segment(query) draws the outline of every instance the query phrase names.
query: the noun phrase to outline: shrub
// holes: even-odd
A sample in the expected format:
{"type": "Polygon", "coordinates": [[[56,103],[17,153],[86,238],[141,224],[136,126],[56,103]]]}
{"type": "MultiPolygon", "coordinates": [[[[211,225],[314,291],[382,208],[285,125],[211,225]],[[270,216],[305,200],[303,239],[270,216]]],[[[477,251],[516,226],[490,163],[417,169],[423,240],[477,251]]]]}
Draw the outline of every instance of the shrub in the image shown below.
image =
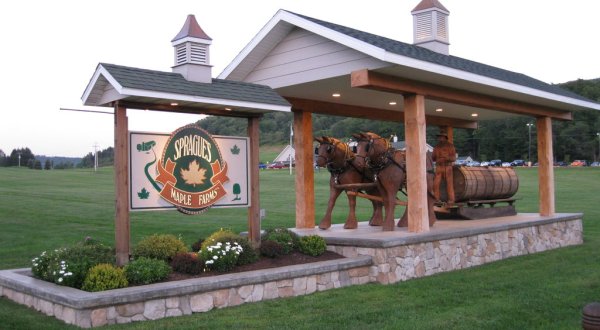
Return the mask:
{"type": "Polygon", "coordinates": [[[239,256],[243,250],[239,243],[235,242],[228,242],[224,243],[218,242],[214,245],[210,245],[203,248],[200,252],[200,257],[208,269],[220,272],[226,272],[232,270],[237,263],[239,256]]]}
{"type": "Polygon", "coordinates": [[[199,259],[197,253],[180,253],[175,256],[171,262],[171,266],[174,271],[187,274],[195,275],[199,274],[203,271],[204,267],[204,263],[199,259]]]}
{"type": "Polygon", "coordinates": [[[123,270],[110,264],[98,264],[90,269],[85,278],[82,289],[86,291],[90,291],[94,292],[115,289],[125,287],[129,284],[123,270]]]}
{"type": "Polygon", "coordinates": [[[191,251],[194,252],[198,252],[200,251],[202,247],[202,244],[204,241],[205,240],[201,238],[195,242],[191,245],[191,251]]]}
{"type": "Polygon", "coordinates": [[[133,253],[134,258],[144,257],[157,259],[167,261],[173,258],[177,254],[187,252],[187,248],[183,242],[175,236],[170,234],[155,234],[142,239],[135,247],[133,253]]]}
{"type": "Polygon", "coordinates": [[[326,244],[325,240],[321,237],[317,235],[307,235],[309,236],[304,236],[299,239],[298,246],[300,251],[305,254],[313,256],[318,256],[322,254],[326,251],[326,244]]]}
{"type": "Polygon", "coordinates": [[[255,262],[259,260],[259,255],[256,249],[252,245],[248,239],[244,237],[240,237],[236,242],[242,247],[242,251],[239,256],[237,263],[237,265],[243,265],[250,264],[255,262]]]}
{"type": "Polygon", "coordinates": [[[261,254],[265,256],[270,258],[274,258],[276,257],[284,254],[283,249],[283,247],[278,242],[270,240],[263,240],[261,244],[260,250],[261,254]]]}
{"type": "Polygon", "coordinates": [[[32,272],[35,277],[58,284],[77,288],[81,288],[88,272],[93,266],[104,263],[113,264],[115,260],[115,255],[113,249],[96,241],[87,240],[68,247],[48,252],[43,252],[39,257],[32,259],[32,272]]]}
{"type": "Polygon", "coordinates": [[[272,229],[268,229],[263,240],[269,240],[274,241],[278,243],[282,246],[284,254],[288,254],[292,252],[296,248],[297,242],[297,238],[296,234],[292,232],[285,228],[276,228],[272,229]]]}
{"type": "Polygon", "coordinates": [[[225,229],[220,229],[209,236],[202,244],[202,248],[206,248],[210,245],[214,245],[219,242],[224,244],[228,242],[232,243],[235,242],[239,244],[242,248],[242,251],[239,256],[237,263],[237,265],[243,265],[252,263],[257,261],[259,256],[256,251],[252,246],[248,239],[232,232],[231,230],[225,229]]]}
{"type": "Polygon", "coordinates": [[[170,266],[163,260],[141,257],[132,261],[127,265],[126,265],[124,270],[128,281],[132,284],[149,284],[166,279],[171,271],[170,266]]]}

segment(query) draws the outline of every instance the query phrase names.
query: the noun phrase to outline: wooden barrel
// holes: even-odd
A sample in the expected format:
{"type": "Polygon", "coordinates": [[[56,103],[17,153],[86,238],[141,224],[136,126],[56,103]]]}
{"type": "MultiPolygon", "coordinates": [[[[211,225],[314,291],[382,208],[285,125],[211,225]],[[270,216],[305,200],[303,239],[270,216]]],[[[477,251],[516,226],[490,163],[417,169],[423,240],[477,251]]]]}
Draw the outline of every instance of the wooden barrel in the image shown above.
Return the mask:
{"type": "Polygon", "coordinates": [[[455,166],[453,169],[453,177],[456,202],[479,200],[484,200],[503,199],[512,197],[518,191],[518,178],[513,168],[507,167],[475,167],[455,166]]]}

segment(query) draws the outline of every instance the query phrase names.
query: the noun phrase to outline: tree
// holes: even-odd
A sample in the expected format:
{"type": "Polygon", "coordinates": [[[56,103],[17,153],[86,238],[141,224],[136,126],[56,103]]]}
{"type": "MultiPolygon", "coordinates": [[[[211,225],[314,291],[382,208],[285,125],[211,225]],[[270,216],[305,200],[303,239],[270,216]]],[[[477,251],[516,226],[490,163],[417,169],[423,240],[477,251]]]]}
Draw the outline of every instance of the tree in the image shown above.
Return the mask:
{"type": "Polygon", "coordinates": [[[51,163],[50,159],[47,159],[45,160],[44,169],[48,170],[52,169],[52,161],[51,163]]]}
{"type": "Polygon", "coordinates": [[[22,148],[18,149],[13,149],[9,158],[9,166],[19,166],[19,154],[20,156],[20,165],[23,166],[27,166],[29,165],[29,161],[34,159],[35,157],[34,155],[29,148],[22,148]]]}

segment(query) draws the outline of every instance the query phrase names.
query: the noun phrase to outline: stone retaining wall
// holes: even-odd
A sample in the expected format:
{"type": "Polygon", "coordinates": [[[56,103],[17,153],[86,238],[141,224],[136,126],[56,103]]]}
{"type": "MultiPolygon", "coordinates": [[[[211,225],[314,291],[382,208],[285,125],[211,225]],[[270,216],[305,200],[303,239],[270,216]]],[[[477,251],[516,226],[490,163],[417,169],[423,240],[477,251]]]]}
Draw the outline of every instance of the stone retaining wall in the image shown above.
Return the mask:
{"type": "Polygon", "coordinates": [[[335,245],[328,245],[328,249],[346,257],[371,256],[374,264],[369,270],[369,281],[385,284],[431,275],[441,272],[446,272],[471,267],[511,257],[544,251],[566,246],[583,244],[582,224],[581,219],[571,219],[563,221],[543,224],[535,226],[511,229],[494,232],[483,233],[466,236],[379,248],[335,245]]]}
{"type": "Polygon", "coordinates": [[[0,271],[0,296],[4,296],[13,301],[74,325],[86,328],[118,323],[125,323],[185,315],[197,312],[205,312],[213,309],[272,299],[298,296],[336,288],[368,283],[369,279],[369,269],[372,263],[371,258],[364,256],[354,258],[334,260],[265,270],[170,282],[93,293],[62,286],[32,278],[29,269],[21,269],[0,271]]]}

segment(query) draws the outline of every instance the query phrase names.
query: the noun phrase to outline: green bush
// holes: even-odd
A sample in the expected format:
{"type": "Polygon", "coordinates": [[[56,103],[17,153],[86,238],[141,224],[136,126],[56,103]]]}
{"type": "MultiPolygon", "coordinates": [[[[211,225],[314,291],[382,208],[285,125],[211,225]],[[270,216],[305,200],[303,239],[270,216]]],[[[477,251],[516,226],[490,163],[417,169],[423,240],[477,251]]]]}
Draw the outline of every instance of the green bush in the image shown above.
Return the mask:
{"type": "Polygon", "coordinates": [[[221,229],[211,234],[202,244],[202,248],[206,248],[207,246],[214,245],[219,242],[224,244],[228,242],[232,243],[235,242],[239,244],[242,248],[242,251],[239,256],[237,263],[237,265],[243,265],[252,263],[257,261],[259,257],[258,253],[256,251],[252,246],[248,239],[232,232],[230,229],[221,229]]]}
{"type": "Polygon", "coordinates": [[[203,248],[200,252],[200,257],[206,267],[206,268],[220,272],[226,272],[231,270],[236,266],[239,256],[243,250],[239,243],[235,242],[228,242],[230,241],[224,243],[220,242],[215,243],[215,245],[209,245],[203,248]]]}
{"type": "Polygon", "coordinates": [[[197,253],[180,253],[175,256],[170,263],[173,270],[180,273],[195,275],[200,274],[204,269],[204,264],[198,257],[197,253]]]}
{"type": "Polygon", "coordinates": [[[260,250],[261,254],[265,256],[270,258],[274,258],[284,254],[283,249],[283,247],[278,242],[270,240],[263,240],[261,244],[260,250]]]}
{"type": "Polygon", "coordinates": [[[98,264],[90,269],[84,281],[82,288],[83,290],[92,292],[108,290],[126,287],[128,283],[123,269],[118,268],[110,264],[98,264]]]}
{"type": "Polygon", "coordinates": [[[88,272],[93,266],[106,263],[110,264],[114,264],[115,260],[115,254],[113,249],[96,241],[87,240],[68,247],[48,252],[43,252],[39,257],[32,259],[32,272],[35,277],[58,284],[77,288],[81,288],[88,272]]]}
{"type": "Polygon", "coordinates": [[[132,284],[149,284],[163,280],[167,278],[171,271],[171,267],[163,260],[144,257],[141,257],[130,262],[124,269],[127,280],[132,284]]]}
{"type": "Polygon", "coordinates": [[[317,235],[307,235],[309,236],[304,236],[299,239],[298,246],[300,251],[305,254],[313,256],[318,256],[322,254],[326,251],[326,244],[325,240],[321,237],[317,235]]]}
{"type": "Polygon", "coordinates": [[[296,248],[298,239],[295,233],[292,232],[285,228],[274,228],[272,229],[268,229],[262,241],[274,241],[278,243],[282,246],[284,254],[288,254],[292,252],[296,248]]]}
{"type": "Polygon", "coordinates": [[[183,242],[175,236],[170,234],[154,234],[143,239],[134,247],[133,254],[134,258],[138,258],[142,257],[151,258],[167,261],[173,258],[177,254],[187,252],[187,248],[183,242]]]}

